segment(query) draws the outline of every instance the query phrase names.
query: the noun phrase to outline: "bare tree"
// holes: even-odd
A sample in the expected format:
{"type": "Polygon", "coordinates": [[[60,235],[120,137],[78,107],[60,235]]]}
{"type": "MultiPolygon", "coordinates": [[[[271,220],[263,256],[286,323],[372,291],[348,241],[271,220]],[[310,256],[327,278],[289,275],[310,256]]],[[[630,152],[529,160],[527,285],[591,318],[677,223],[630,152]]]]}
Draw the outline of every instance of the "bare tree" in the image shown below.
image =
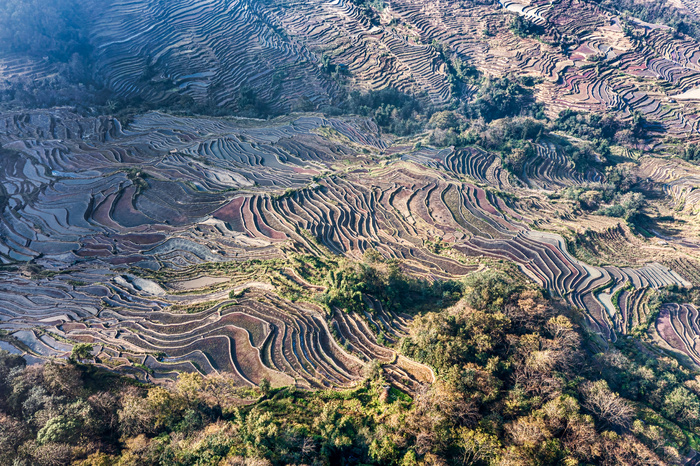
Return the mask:
{"type": "Polygon", "coordinates": [[[624,427],[629,427],[632,418],[634,414],[634,410],[628,401],[611,391],[604,380],[600,380],[594,382],[586,381],[581,385],[580,391],[583,395],[583,406],[601,420],[609,424],[624,427]]]}

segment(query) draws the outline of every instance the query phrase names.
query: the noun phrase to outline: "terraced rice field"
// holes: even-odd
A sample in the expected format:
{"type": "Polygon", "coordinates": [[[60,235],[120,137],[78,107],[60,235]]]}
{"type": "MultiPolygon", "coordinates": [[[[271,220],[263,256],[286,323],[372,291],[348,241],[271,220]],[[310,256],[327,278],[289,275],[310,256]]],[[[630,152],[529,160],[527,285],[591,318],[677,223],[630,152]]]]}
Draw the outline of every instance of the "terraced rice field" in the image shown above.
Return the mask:
{"type": "MultiPolygon", "coordinates": [[[[137,97],[155,105],[183,95],[199,105],[236,108],[241,95],[253,95],[276,113],[328,105],[340,96],[340,82],[322,70],[323,56],[346,73],[343,83],[360,90],[391,88],[420,95],[424,102],[439,106],[447,105],[453,96],[447,60],[459,58],[475,66],[482,73],[493,76],[510,74],[540,78],[537,96],[552,117],[565,108],[599,112],[614,112],[625,119],[640,111],[651,122],[650,129],[678,136],[698,131],[697,101],[678,100],[687,92],[700,87],[700,51],[697,42],[673,35],[669,28],[621,18],[592,4],[570,0],[559,2],[500,2],[489,6],[472,3],[407,0],[384,1],[384,8],[373,17],[348,0],[297,2],[284,1],[214,0],[159,2],[153,0],[112,1],[108,12],[95,19],[93,42],[99,55],[97,67],[111,89],[126,98],[137,97]],[[512,15],[522,15],[545,29],[543,39],[518,37],[508,28],[512,15]],[[559,47],[553,44],[565,38],[577,38],[573,46],[559,47]],[[438,42],[448,53],[442,56],[433,45],[438,42]]],[[[0,65],[0,76],[29,72],[41,64],[12,62],[0,65]]],[[[697,7],[693,1],[685,3],[689,13],[697,7]]]]}
{"type": "Polygon", "coordinates": [[[672,160],[664,160],[647,158],[643,162],[641,169],[641,174],[662,185],[664,191],[672,201],[670,205],[674,210],[680,211],[684,211],[690,214],[697,214],[700,210],[700,176],[694,166],[682,162],[676,159],[672,160]]]}
{"type": "MultiPolygon", "coordinates": [[[[62,111],[5,114],[0,123],[0,139],[5,152],[2,185],[6,194],[2,212],[0,261],[21,271],[0,271],[0,328],[11,331],[12,343],[32,358],[65,357],[76,340],[94,344],[96,362],[150,380],[173,379],[179,371],[232,372],[241,385],[258,384],[265,377],[277,385],[295,384],[301,387],[347,387],[361,379],[364,366],[377,358],[397,385],[409,390],[433,379],[429,368],[407,360],[378,342],[379,330],[387,341],[398,341],[405,333],[411,317],[386,311],[378,302],[370,303],[375,313],[362,316],[335,311],[330,318],[317,305],[283,299],[270,272],[206,272],[202,264],[238,264],[284,258],[289,248],[309,254],[335,254],[358,258],[369,249],[400,260],[405,271],[431,280],[463,277],[480,267],[483,260],[502,259],[516,263],[522,272],[549,292],[586,311],[589,328],[612,341],[648,320],[648,291],[670,285],[689,286],[685,268],[654,263],[636,267],[594,267],[572,257],[561,236],[532,229],[548,215],[533,200],[504,197],[485,185],[492,184],[505,189],[547,193],[548,187],[597,182],[580,176],[557,158],[556,149],[544,144],[537,156],[554,162],[546,169],[525,168],[529,186],[514,187],[493,156],[485,152],[423,149],[385,160],[381,154],[400,150],[369,121],[299,115],[269,122],[184,118],[154,112],[139,116],[126,129],[113,118],[88,118],[62,111]],[[450,253],[434,253],[425,241],[440,237],[450,253]]],[[[275,271],[311,293],[324,290],[289,270],[275,271]]]]}
{"type": "Polygon", "coordinates": [[[669,304],[662,307],[659,317],[656,323],[656,330],[658,334],[668,347],[683,354],[696,364],[700,364],[700,355],[698,352],[699,331],[698,322],[698,311],[696,307],[690,304],[669,304]]]}
{"type": "MultiPolygon", "coordinates": [[[[624,32],[622,19],[589,3],[573,1],[493,4],[396,0],[372,18],[352,2],[213,0],[186,1],[122,0],[111,3],[94,34],[98,70],[114,93],[158,105],[180,96],[213,108],[236,108],[241,95],[250,92],[278,113],[300,112],[270,120],[182,117],[154,111],[138,115],[126,126],[114,117],[84,117],[68,109],[3,112],[0,119],[0,329],[10,332],[6,344],[30,358],[65,357],[77,341],[93,343],[95,363],[148,380],[170,380],[183,371],[232,373],[240,385],[258,385],[262,380],[308,388],[353,386],[371,360],[380,360],[394,384],[409,391],[434,379],[430,368],[406,359],[387,346],[405,336],[412,317],[387,310],[367,296],[372,313],[352,314],[285,297],[285,282],[311,295],[325,290],[285,266],[273,270],[292,253],[360,259],[368,250],[399,260],[404,271],[428,280],[459,279],[498,260],[515,263],[523,275],[584,313],[587,328],[606,342],[650,326],[654,291],[668,286],[687,287],[698,284],[697,239],[671,237],[658,261],[648,251],[661,246],[639,239],[646,249],[631,261],[594,265],[572,255],[562,234],[588,226],[566,201],[552,202],[564,188],[594,188],[606,182],[605,174],[594,169],[579,173],[554,140],[542,139],[517,175],[507,172],[499,155],[474,147],[439,149],[386,136],[369,118],[329,117],[305,111],[329,105],[341,97],[340,79],[351,89],[375,90],[389,87],[417,95],[424,104],[446,109],[454,94],[448,60],[464,59],[487,76],[517,75],[536,78],[536,97],[551,117],[566,108],[614,114],[629,122],[637,111],[648,119],[650,133],[693,137],[698,131],[698,103],[677,97],[700,86],[700,50],[696,43],[652,25],[629,20],[635,38],[624,32]],[[513,14],[526,16],[549,31],[542,39],[517,37],[508,26],[513,14]],[[350,76],[333,76],[323,70],[323,56],[350,76]],[[549,45],[567,36],[578,39],[570,48],[549,45]]],[[[642,157],[638,175],[661,187],[669,208],[687,217],[698,214],[698,176],[692,164],[642,157]]],[[[696,308],[682,304],[663,307],[654,327],[665,344],[700,364],[695,346],[696,308]]],[[[0,76],[50,75],[53,70],[34,62],[6,60],[0,63],[0,76]]],[[[598,235],[599,241],[626,243],[616,224],[598,235]]]]}
{"type": "MultiPolygon", "coordinates": [[[[183,370],[203,372],[224,371],[235,373],[240,384],[258,384],[264,377],[279,385],[294,384],[305,387],[348,386],[360,378],[365,364],[376,357],[391,366],[402,384],[430,382],[430,370],[403,360],[392,351],[381,347],[354,324],[339,331],[348,342],[362,337],[363,345],[348,343],[349,350],[338,345],[321,309],[289,302],[270,292],[273,286],[245,277],[186,277],[186,270],[196,264],[234,262],[282,257],[280,246],[309,240],[295,232],[293,224],[273,214],[283,202],[275,194],[291,188],[314,187],[312,177],[326,173],[335,162],[355,160],[354,145],[380,150],[388,145],[370,121],[334,120],[304,116],[270,125],[239,125],[227,121],[174,118],[157,112],[140,116],[126,130],[114,119],[85,119],[63,111],[52,113],[5,114],[2,124],[4,150],[2,239],[0,259],[4,264],[35,262],[47,273],[35,275],[1,272],[0,327],[12,332],[15,344],[36,357],[66,356],[76,340],[96,344],[96,359],[111,367],[133,370],[132,363],[138,363],[141,378],[171,378],[183,370]],[[176,277],[171,283],[160,284],[132,274],[131,270],[172,271],[176,277]],[[244,299],[231,299],[228,295],[246,290],[244,299]],[[334,142],[319,135],[320,128],[333,135],[334,142]],[[196,309],[197,313],[178,313],[177,309],[196,309]]],[[[404,328],[387,315],[386,322],[398,336],[404,328]]]]}

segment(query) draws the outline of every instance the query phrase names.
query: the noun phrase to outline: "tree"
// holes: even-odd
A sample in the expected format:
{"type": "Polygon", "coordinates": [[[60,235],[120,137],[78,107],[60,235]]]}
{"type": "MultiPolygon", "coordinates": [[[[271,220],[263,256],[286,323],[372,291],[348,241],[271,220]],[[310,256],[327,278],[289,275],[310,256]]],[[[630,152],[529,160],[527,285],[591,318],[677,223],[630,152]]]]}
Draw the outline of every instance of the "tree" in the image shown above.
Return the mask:
{"type": "Polygon", "coordinates": [[[552,437],[552,433],[548,429],[543,419],[535,416],[519,417],[517,420],[506,425],[506,430],[513,443],[523,448],[524,450],[532,452],[552,437]]]}
{"type": "Polygon", "coordinates": [[[613,425],[624,427],[629,427],[632,418],[634,414],[634,410],[628,401],[618,395],[610,390],[606,381],[599,380],[594,382],[586,381],[581,385],[580,390],[583,396],[583,406],[601,420],[606,423],[613,425]]]}
{"type": "Polygon", "coordinates": [[[71,351],[70,360],[76,362],[89,359],[92,357],[93,345],[86,343],[79,343],[74,345],[71,351]]]}
{"type": "Polygon", "coordinates": [[[215,373],[209,374],[203,378],[202,396],[207,403],[224,412],[234,407],[240,398],[238,391],[236,378],[232,374],[224,372],[225,373],[215,373]]]}
{"type": "Polygon", "coordinates": [[[153,426],[156,430],[173,426],[183,409],[182,400],[166,389],[161,387],[154,387],[148,390],[148,394],[145,401],[149,411],[152,415],[153,422],[153,426]]]}
{"type": "Polygon", "coordinates": [[[175,390],[180,397],[182,397],[187,405],[190,405],[199,399],[199,395],[204,385],[203,377],[198,373],[188,373],[184,372],[179,374],[178,379],[175,385],[175,390]]]}
{"type": "Polygon", "coordinates": [[[80,370],[73,365],[52,362],[45,364],[43,374],[45,382],[45,386],[54,394],[67,396],[72,398],[78,396],[82,387],[82,379],[80,370]]]}
{"type": "Polygon", "coordinates": [[[265,377],[261,381],[259,387],[263,395],[264,396],[268,396],[270,392],[271,388],[271,385],[269,379],[265,377]]]}
{"type": "Polygon", "coordinates": [[[700,159],[700,145],[696,144],[690,144],[681,149],[680,157],[684,159],[690,161],[696,161],[700,159]]]}
{"type": "Polygon", "coordinates": [[[24,424],[18,420],[4,414],[0,413],[0,463],[5,464],[12,464],[12,460],[15,456],[20,445],[29,437],[29,433],[24,424]]]}
{"type": "Polygon", "coordinates": [[[79,430],[82,424],[79,419],[66,416],[60,415],[49,420],[43,428],[37,433],[37,442],[40,444],[64,442],[70,442],[76,438],[79,434],[79,430]]]}
{"type": "Polygon", "coordinates": [[[634,192],[629,192],[620,197],[620,204],[625,211],[624,217],[626,220],[630,220],[637,215],[646,202],[643,194],[634,192]]]}
{"type": "Polygon", "coordinates": [[[487,461],[497,456],[500,447],[500,443],[496,436],[485,433],[479,430],[474,430],[463,427],[458,429],[457,440],[457,445],[462,451],[462,464],[467,465],[479,464],[487,461]]]}
{"type": "Polygon", "coordinates": [[[636,111],[633,117],[632,127],[632,131],[635,137],[641,139],[645,138],[647,134],[646,128],[648,124],[646,119],[644,115],[640,112],[636,111]]]}
{"type": "Polygon", "coordinates": [[[437,112],[432,115],[429,121],[429,125],[434,128],[443,129],[441,130],[451,129],[455,129],[459,127],[459,119],[456,113],[451,111],[440,111],[442,112],[437,112]]]}
{"type": "Polygon", "coordinates": [[[469,275],[464,281],[464,299],[467,305],[477,310],[496,310],[501,308],[509,297],[513,296],[519,287],[512,279],[505,274],[497,271],[490,270],[482,273],[469,275]]]}
{"type": "Polygon", "coordinates": [[[12,354],[4,350],[0,350],[0,410],[5,410],[9,408],[7,405],[13,386],[10,374],[25,367],[26,366],[26,362],[20,355],[12,354]]]}
{"type": "Polygon", "coordinates": [[[93,436],[97,437],[101,435],[116,437],[116,432],[118,431],[119,421],[117,410],[119,406],[119,400],[117,396],[110,392],[98,392],[88,397],[87,402],[90,408],[91,415],[85,418],[85,429],[89,431],[93,436]]]}
{"type": "Polygon", "coordinates": [[[602,195],[600,191],[594,190],[587,190],[582,193],[579,197],[579,202],[583,205],[581,206],[590,209],[596,209],[602,201],[602,195]]]}
{"type": "Polygon", "coordinates": [[[157,428],[156,423],[155,414],[148,403],[146,403],[143,397],[134,389],[129,389],[121,396],[121,409],[118,410],[119,423],[119,427],[123,435],[128,437],[145,432],[154,432],[157,428]]]}
{"type": "Polygon", "coordinates": [[[676,419],[693,429],[697,423],[700,416],[700,399],[694,394],[684,387],[679,386],[665,396],[664,401],[664,406],[663,410],[665,415],[672,419],[676,419]]]}

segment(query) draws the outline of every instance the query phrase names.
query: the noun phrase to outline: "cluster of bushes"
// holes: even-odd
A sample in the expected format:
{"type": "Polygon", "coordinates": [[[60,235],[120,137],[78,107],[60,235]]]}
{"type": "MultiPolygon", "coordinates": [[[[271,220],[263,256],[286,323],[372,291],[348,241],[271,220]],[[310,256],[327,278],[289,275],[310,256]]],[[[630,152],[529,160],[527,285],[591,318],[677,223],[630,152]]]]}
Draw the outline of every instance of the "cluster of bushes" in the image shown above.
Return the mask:
{"type": "Polygon", "coordinates": [[[597,211],[598,214],[613,217],[622,218],[629,222],[633,223],[636,218],[645,204],[646,201],[644,195],[640,193],[631,192],[616,196],[615,201],[612,205],[603,207],[597,211]]]}
{"type": "Polygon", "coordinates": [[[632,191],[640,188],[640,180],[634,172],[632,163],[622,163],[614,166],[610,166],[605,169],[607,183],[584,187],[568,187],[562,190],[560,194],[563,198],[577,202],[581,209],[589,211],[595,211],[596,214],[622,218],[631,223],[639,219],[642,210],[646,203],[646,199],[643,193],[638,191],[632,191]]]}
{"type": "MultiPolygon", "coordinates": [[[[212,264],[200,266],[199,272],[212,274],[237,272],[261,280],[269,280],[280,296],[291,301],[315,302],[324,306],[329,313],[335,308],[348,312],[373,312],[366,298],[370,297],[379,301],[384,308],[397,312],[415,313],[425,309],[448,305],[460,298],[461,286],[459,282],[447,280],[428,280],[414,277],[401,269],[399,261],[385,258],[375,250],[368,250],[360,262],[332,255],[316,255],[287,252],[287,259],[253,260],[242,262],[212,264]],[[291,269],[308,283],[325,288],[323,292],[314,294],[287,275],[286,269],[291,269]]],[[[165,282],[169,275],[160,272],[146,276],[165,282]]]]}
{"type": "Polygon", "coordinates": [[[606,165],[610,156],[610,146],[614,144],[635,144],[645,137],[646,122],[641,115],[636,115],[630,129],[622,129],[626,126],[614,117],[582,113],[565,109],[554,121],[546,121],[541,104],[536,104],[532,94],[534,82],[527,78],[517,79],[507,76],[502,78],[485,80],[471,103],[465,104],[460,111],[448,110],[433,113],[428,122],[427,128],[431,130],[429,143],[439,146],[458,146],[476,145],[486,150],[500,154],[506,168],[518,176],[524,162],[536,153],[534,145],[543,137],[550,137],[552,132],[560,131],[586,141],[574,142],[561,138],[556,138],[558,147],[574,164],[581,173],[592,167],[600,168],[606,165]]]}
{"type": "Polygon", "coordinates": [[[568,109],[561,111],[553,125],[553,130],[562,131],[577,137],[590,140],[603,140],[609,143],[614,142],[618,132],[622,129],[623,125],[614,116],[584,113],[568,109]]]}
{"type": "Polygon", "coordinates": [[[643,115],[636,113],[633,118],[631,125],[622,122],[613,116],[579,112],[566,109],[561,112],[556,120],[551,123],[550,127],[551,131],[560,131],[585,140],[587,143],[575,145],[570,144],[562,146],[566,153],[574,162],[578,170],[582,171],[589,167],[605,165],[610,154],[610,146],[615,144],[624,145],[634,145],[645,139],[647,135],[646,129],[648,125],[643,115]]]}
{"type": "Polygon", "coordinates": [[[469,145],[478,146],[488,151],[499,153],[503,159],[505,166],[517,174],[522,167],[522,163],[529,157],[535,155],[536,151],[533,144],[548,134],[548,127],[543,121],[533,119],[529,117],[512,117],[495,120],[487,124],[482,121],[470,121],[456,112],[448,110],[434,113],[429,121],[428,126],[431,131],[429,142],[437,146],[452,146],[461,147],[469,145]]]}
{"type": "MultiPolygon", "coordinates": [[[[26,76],[15,76],[12,80],[8,81],[9,85],[0,90],[0,104],[3,108],[17,108],[21,109],[34,108],[45,108],[57,106],[69,106],[84,109],[92,105],[106,107],[111,97],[111,92],[107,90],[99,83],[86,84],[67,78],[68,74],[59,72],[44,79],[36,80],[26,76]]],[[[69,65],[58,65],[59,69],[69,65]]]]}
{"type": "Polygon", "coordinates": [[[600,142],[624,144],[634,144],[647,137],[647,128],[649,124],[641,113],[635,112],[632,119],[631,124],[622,123],[613,116],[579,112],[568,109],[561,112],[553,125],[553,130],[563,131],[578,137],[600,142]]]}
{"type": "MultiPolygon", "coordinates": [[[[204,434],[205,426],[212,433],[217,420],[223,417],[236,418],[236,405],[247,400],[254,400],[265,393],[270,384],[254,390],[236,387],[234,379],[224,374],[202,377],[197,374],[181,374],[176,384],[168,388],[141,385],[129,378],[119,376],[79,363],[74,359],[27,366],[23,358],[0,350],[0,463],[18,465],[99,465],[196,464],[197,451],[185,452],[178,444],[182,439],[204,434]]],[[[218,464],[223,457],[218,453],[222,449],[211,439],[199,447],[204,453],[199,464],[218,464]]],[[[237,464],[234,456],[227,464],[237,464]]]]}
{"type": "MultiPolygon", "coordinates": [[[[614,145],[636,145],[646,138],[647,122],[641,114],[635,114],[631,125],[627,125],[613,116],[563,110],[555,120],[545,120],[540,104],[535,104],[531,87],[534,83],[526,79],[516,80],[508,77],[495,80],[486,80],[473,101],[465,105],[462,110],[446,110],[433,113],[426,126],[430,131],[429,143],[439,147],[475,145],[501,156],[505,168],[519,177],[525,161],[536,154],[535,144],[543,138],[553,140],[561,153],[571,160],[578,171],[583,172],[591,168],[613,170],[609,175],[616,177],[615,168],[610,161],[612,154],[610,148],[614,145]],[[564,133],[577,139],[559,137],[556,133],[564,133]]],[[[700,151],[691,145],[682,151],[681,156],[689,160],[700,159],[700,151]]],[[[606,188],[601,190],[602,198],[588,205],[611,201],[611,191],[606,188]]],[[[629,188],[621,190],[612,180],[609,186],[617,189],[618,193],[624,194],[629,188]]]]}
{"type": "Polygon", "coordinates": [[[529,116],[539,119],[545,119],[543,104],[536,104],[533,96],[535,80],[529,76],[517,77],[509,75],[498,78],[489,78],[483,81],[474,101],[465,106],[465,115],[471,118],[481,118],[488,123],[494,120],[508,117],[521,116],[529,116]]]}
{"type": "Polygon", "coordinates": [[[363,297],[366,295],[378,300],[384,308],[397,312],[406,312],[413,313],[425,308],[441,307],[458,299],[461,288],[460,284],[450,281],[430,281],[413,277],[407,274],[400,269],[398,260],[386,260],[376,251],[370,250],[365,255],[363,262],[340,261],[335,267],[327,268],[324,284],[327,290],[315,298],[330,309],[337,308],[350,312],[370,311],[363,297]]]}
{"type": "Polygon", "coordinates": [[[679,445],[686,441],[697,442],[699,432],[698,425],[700,418],[700,377],[697,372],[683,367],[676,359],[654,355],[645,350],[639,341],[633,339],[608,352],[596,355],[590,369],[597,371],[610,387],[628,400],[638,404],[637,419],[632,420],[631,427],[632,431],[651,445],[656,444],[661,451],[679,445]]]}
{"type": "MultiPolygon", "coordinates": [[[[559,194],[566,198],[579,202],[581,208],[588,210],[600,209],[600,214],[632,219],[637,216],[644,203],[644,196],[639,193],[628,192],[639,185],[639,180],[632,169],[630,163],[613,163],[610,147],[615,144],[639,143],[638,137],[643,138],[645,123],[643,117],[636,115],[631,129],[621,129],[626,126],[615,117],[581,113],[568,110],[562,111],[556,120],[548,121],[527,116],[513,116],[487,121],[483,118],[469,119],[468,112],[445,110],[433,113],[426,126],[430,131],[429,143],[439,147],[453,146],[457,147],[476,146],[490,152],[499,154],[505,168],[515,175],[520,176],[525,162],[536,155],[536,144],[544,138],[555,142],[557,149],[571,161],[580,173],[592,168],[605,172],[607,183],[585,188],[571,187],[559,194]],[[560,133],[565,133],[575,138],[561,137],[560,133]]],[[[683,149],[682,157],[689,160],[700,159],[700,151],[693,144],[683,149]]]]}
{"type": "Polygon", "coordinates": [[[678,156],[683,159],[692,162],[696,162],[700,161],[700,146],[694,143],[694,144],[685,145],[680,148],[677,152],[678,156]]]}
{"type": "Polygon", "coordinates": [[[323,72],[334,77],[338,80],[341,75],[349,75],[349,69],[347,65],[341,64],[334,64],[330,56],[324,53],[321,58],[321,68],[323,72]]]}
{"type": "Polygon", "coordinates": [[[457,147],[475,143],[476,137],[475,133],[467,131],[471,126],[471,122],[455,111],[447,110],[443,110],[435,113],[431,116],[427,126],[430,130],[429,143],[439,147],[455,146],[457,147]]]}
{"type": "Polygon", "coordinates": [[[477,68],[472,65],[451,50],[449,46],[434,39],[431,45],[439,54],[442,60],[446,65],[448,73],[448,80],[450,84],[453,98],[459,99],[465,95],[464,91],[468,88],[464,85],[473,84],[479,84],[481,81],[481,75],[477,68]]]}
{"type": "Polygon", "coordinates": [[[378,12],[383,11],[384,7],[384,2],[381,0],[350,0],[353,4],[359,8],[361,13],[369,20],[372,25],[380,25],[380,18],[378,12]]]}
{"type": "Polygon", "coordinates": [[[536,155],[535,143],[539,142],[540,138],[547,133],[546,125],[541,121],[526,117],[501,119],[479,129],[473,128],[476,144],[488,151],[499,153],[505,167],[517,176],[521,174],[523,166],[526,160],[536,155]]]}
{"type": "Polygon", "coordinates": [[[658,291],[658,297],[660,302],[665,303],[689,303],[695,305],[696,307],[700,307],[700,287],[686,288],[682,288],[674,284],[658,291]]]}
{"type": "Polygon", "coordinates": [[[372,117],[377,124],[383,130],[397,135],[404,136],[417,133],[423,130],[425,124],[432,114],[434,109],[425,106],[418,98],[399,91],[393,88],[386,88],[381,90],[363,93],[358,91],[351,92],[341,107],[342,111],[363,116],[372,117]]]}
{"type": "Polygon", "coordinates": [[[233,379],[223,374],[203,377],[197,374],[181,374],[177,382],[167,387],[144,385],[78,363],[50,362],[45,365],[26,366],[22,358],[0,350],[0,460],[2,464],[49,466],[68,465],[87,466],[136,465],[200,465],[261,466],[289,464],[341,465],[346,464],[397,464],[407,447],[398,448],[386,440],[387,431],[399,429],[400,419],[411,410],[411,397],[393,388],[386,391],[380,364],[368,365],[368,379],[352,391],[300,391],[292,387],[273,389],[265,382],[255,389],[235,387],[233,379]]]}
{"type": "Polygon", "coordinates": [[[338,108],[330,109],[331,114],[342,112],[372,117],[382,130],[401,136],[414,135],[428,128],[434,129],[434,142],[440,145],[463,145],[473,143],[473,137],[465,132],[473,121],[477,120],[489,123],[500,118],[527,117],[544,120],[544,105],[536,103],[533,94],[535,81],[531,78],[507,76],[499,78],[481,79],[476,69],[456,56],[452,56],[450,51],[437,42],[432,45],[440,52],[448,66],[454,91],[458,91],[466,83],[480,83],[479,89],[471,102],[461,102],[459,110],[448,110],[437,112],[441,123],[431,118],[437,113],[433,107],[425,105],[421,99],[392,88],[362,93],[358,91],[351,92],[346,99],[338,108]],[[444,118],[451,113],[452,117],[444,118]]]}
{"type": "Polygon", "coordinates": [[[510,23],[510,29],[516,35],[520,37],[536,37],[544,34],[545,30],[543,26],[536,24],[531,20],[516,13],[513,17],[510,23]]]}
{"type": "MultiPolygon", "coordinates": [[[[561,129],[554,124],[526,116],[510,117],[494,120],[487,124],[482,121],[469,121],[452,111],[444,111],[433,114],[427,127],[432,129],[430,142],[438,146],[458,146],[475,145],[488,151],[498,153],[501,157],[505,167],[519,177],[525,161],[536,154],[535,144],[545,137],[552,137],[551,131],[561,129]]],[[[606,140],[594,139],[593,142],[573,143],[561,138],[556,138],[558,149],[570,159],[578,170],[582,172],[591,167],[600,167],[605,165],[610,155],[609,145],[606,140]]]]}

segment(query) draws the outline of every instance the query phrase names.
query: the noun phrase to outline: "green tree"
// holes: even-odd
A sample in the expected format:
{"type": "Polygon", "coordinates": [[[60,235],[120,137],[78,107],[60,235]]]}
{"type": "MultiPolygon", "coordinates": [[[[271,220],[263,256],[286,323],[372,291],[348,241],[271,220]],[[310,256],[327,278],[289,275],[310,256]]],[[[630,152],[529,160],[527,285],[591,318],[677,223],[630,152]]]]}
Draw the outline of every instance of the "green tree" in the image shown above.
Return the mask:
{"type": "Polygon", "coordinates": [[[664,413],[669,419],[675,419],[689,426],[691,429],[695,427],[700,417],[700,399],[694,394],[682,386],[678,386],[664,397],[663,409],[664,413]]]}
{"type": "Polygon", "coordinates": [[[45,444],[51,442],[72,442],[78,435],[82,424],[79,419],[72,418],[64,415],[60,415],[50,419],[42,429],[37,433],[37,442],[40,444],[45,444]]]}
{"type": "Polygon", "coordinates": [[[93,345],[86,343],[79,343],[74,345],[71,351],[70,360],[76,362],[89,359],[92,357],[93,345]]]}

